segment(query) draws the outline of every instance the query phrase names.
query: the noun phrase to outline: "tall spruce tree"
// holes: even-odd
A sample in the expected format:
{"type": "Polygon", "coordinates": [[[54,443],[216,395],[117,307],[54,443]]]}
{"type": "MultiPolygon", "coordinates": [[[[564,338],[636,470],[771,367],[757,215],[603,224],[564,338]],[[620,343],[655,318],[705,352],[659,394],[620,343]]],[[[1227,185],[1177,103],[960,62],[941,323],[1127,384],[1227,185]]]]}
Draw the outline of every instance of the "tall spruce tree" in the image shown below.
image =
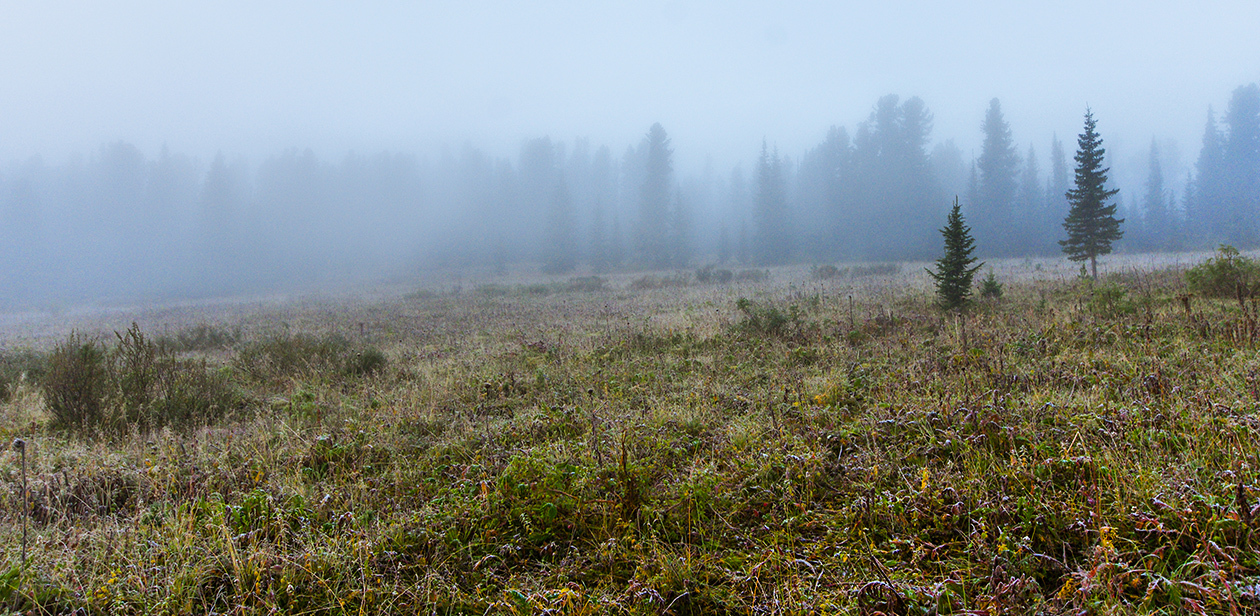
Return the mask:
{"type": "Polygon", "coordinates": [[[956,196],[952,208],[947,217],[947,225],[939,231],[944,239],[944,255],[936,261],[937,271],[927,270],[935,281],[937,290],[938,304],[943,310],[958,310],[966,307],[970,300],[973,277],[983,264],[972,265],[977,259],[973,255],[975,248],[975,242],[970,233],[970,228],[965,224],[958,199],[956,196]]]}
{"type": "Polygon", "coordinates": [[[754,206],[755,239],[758,264],[767,265],[776,265],[786,261],[789,253],[790,243],[787,220],[786,188],[783,173],[783,163],[776,150],[770,151],[767,144],[763,139],[763,145],[758,165],[757,189],[754,206]]]}
{"type": "Polygon", "coordinates": [[[1122,239],[1123,233],[1119,226],[1124,220],[1115,218],[1116,204],[1107,204],[1120,190],[1106,188],[1108,168],[1102,167],[1105,153],[1091,110],[1087,108],[1085,115],[1084,131],[1078,138],[1078,149],[1074,159],[1077,164],[1075,171],[1075,186],[1066,193],[1072,207],[1062,225],[1069,236],[1058,243],[1071,261],[1090,261],[1092,278],[1097,279],[1097,257],[1112,252],[1112,242],[1122,239]]]}
{"type": "Polygon", "coordinates": [[[660,123],[654,123],[645,138],[646,157],[644,173],[639,196],[638,247],[640,259],[651,268],[662,269],[670,266],[671,256],[669,232],[670,198],[673,187],[672,151],[669,138],[660,123]]]}
{"type": "Polygon", "coordinates": [[[1149,156],[1147,180],[1142,204],[1145,216],[1146,247],[1155,250],[1162,250],[1169,247],[1171,230],[1169,220],[1171,202],[1164,183],[1158,143],[1152,138],[1149,156]]]}
{"type": "Polygon", "coordinates": [[[984,138],[981,154],[977,161],[978,181],[977,201],[974,212],[978,214],[978,229],[984,240],[982,244],[983,252],[1000,255],[1011,255],[1020,246],[1014,214],[1018,188],[1019,156],[1015,148],[1009,124],[1005,121],[999,100],[995,98],[990,102],[982,127],[984,138]]]}
{"type": "Polygon", "coordinates": [[[560,180],[555,187],[551,205],[548,212],[546,231],[547,242],[543,249],[544,257],[543,272],[550,274],[559,274],[571,272],[575,269],[577,261],[577,242],[574,216],[570,193],[565,180],[560,180]]]}

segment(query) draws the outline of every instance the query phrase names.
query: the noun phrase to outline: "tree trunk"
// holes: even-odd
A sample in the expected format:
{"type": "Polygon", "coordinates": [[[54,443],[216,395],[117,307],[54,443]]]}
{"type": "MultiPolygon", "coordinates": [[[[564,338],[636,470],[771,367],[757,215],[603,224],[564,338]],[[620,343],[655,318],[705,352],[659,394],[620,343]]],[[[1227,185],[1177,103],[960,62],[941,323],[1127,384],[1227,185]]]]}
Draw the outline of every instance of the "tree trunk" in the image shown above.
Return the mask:
{"type": "Polygon", "coordinates": [[[1095,254],[1090,256],[1091,267],[1092,279],[1096,281],[1097,279],[1097,271],[1096,258],[1095,254]]]}

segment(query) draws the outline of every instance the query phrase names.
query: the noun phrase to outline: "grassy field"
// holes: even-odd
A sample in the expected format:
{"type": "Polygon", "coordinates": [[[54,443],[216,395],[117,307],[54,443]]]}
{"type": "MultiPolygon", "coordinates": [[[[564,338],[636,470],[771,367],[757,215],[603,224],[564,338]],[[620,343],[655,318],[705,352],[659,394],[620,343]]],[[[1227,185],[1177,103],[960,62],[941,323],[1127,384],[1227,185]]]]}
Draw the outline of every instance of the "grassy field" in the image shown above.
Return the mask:
{"type": "Polygon", "coordinates": [[[935,309],[922,265],[842,270],[824,281],[797,267],[702,284],[694,273],[506,283],[477,280],[358,299],[348,296],[12,316],[4,320],[0,442],[26,439],[29,523],[28,562],[23,566],[22,470],[17,450],[0,453],[0,608],[23,613],[562,614],[808,613],[971,614],[1254,613],[1260,610],[1260,499],[1259,330],[1255,303],[1188,295],[1183,269],[1206,254],[1109,261],[1110,275],[1091,285],[1063,260],[995,262],[1006,292],[960,318],[935,309]],[[102,338],[69,338],[70,326],[102,338]]]}

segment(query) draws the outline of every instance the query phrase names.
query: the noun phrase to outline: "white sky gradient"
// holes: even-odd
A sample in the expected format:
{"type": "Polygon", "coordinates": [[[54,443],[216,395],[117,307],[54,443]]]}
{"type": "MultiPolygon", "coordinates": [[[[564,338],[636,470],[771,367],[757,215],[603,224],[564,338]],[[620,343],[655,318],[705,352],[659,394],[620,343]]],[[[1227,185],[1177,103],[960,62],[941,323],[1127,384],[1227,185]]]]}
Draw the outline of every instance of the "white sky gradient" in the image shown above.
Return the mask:
{"type": "Polygon", "coordinates": [[[258,159],[289,147],[311,147],[325,157],[387,149],[422,151],[438,143],[471,143],[498,155],[514,156],[522,139],[544,135],[563,140],[584,136],[619,153],[659,120],[672,136],[680,171],[696,170],[709,157],[718,169],[754,159],[763,136],[793,158],[820,141],[831,124],[854,128],[883,94],[919,95],[935,115],[934,140],[953,138],[968,156],[979,150],[981,123],[989,98],[999,97],[1022,155],[1032,143],[1044,161],[1053,132],[1072,150],[1086,104],[1092,106],[1106,144],[1121,156],[1144,157],[1152,137],[1177,142],[1182,168],[1164,171],[1172,180],[1194,161],[1208,104],[1222,111],[1234,87],[1260,80],[1260,1],[1080,1],[933,2],[924,0],[845,2],[357,2],[196,0],[171,2],[7,0],[0,4],[0,162],[39,154],[51,163],[123,138],[153,156],[161,146],[209,159],[217,150],[258,159]]]}

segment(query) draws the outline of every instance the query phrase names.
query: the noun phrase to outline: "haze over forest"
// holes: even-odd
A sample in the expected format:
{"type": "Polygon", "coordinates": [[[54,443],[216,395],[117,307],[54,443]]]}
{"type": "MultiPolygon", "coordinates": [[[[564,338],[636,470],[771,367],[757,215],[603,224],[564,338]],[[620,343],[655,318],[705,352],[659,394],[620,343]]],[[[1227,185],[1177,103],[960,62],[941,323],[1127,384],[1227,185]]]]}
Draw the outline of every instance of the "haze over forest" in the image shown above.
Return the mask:
{"type": "Polygon", "coordinates": [[[1035,9],[994,2],[954,6],[906,1],[859,7],[804,2],[785,7],[722,3],[549,4],[544,9],[499,3],[333,5],[316,3],[159,3],[13,2],[0,13],[0,305],[8,309],[72,302],[212,296],[378,280],[405,280],[423,268],[531,269],[566,276],[625,270],[935,258],[946,210],[957,195],[985,258],[1057,254],[1077,138],[1087,107],[1098,121],[1125,224],[1118,251],[1202,249],[1226,242],[1248,249],[1260,243],[1260,4],[1245,2],[1060,3],[1035,9]]]}

